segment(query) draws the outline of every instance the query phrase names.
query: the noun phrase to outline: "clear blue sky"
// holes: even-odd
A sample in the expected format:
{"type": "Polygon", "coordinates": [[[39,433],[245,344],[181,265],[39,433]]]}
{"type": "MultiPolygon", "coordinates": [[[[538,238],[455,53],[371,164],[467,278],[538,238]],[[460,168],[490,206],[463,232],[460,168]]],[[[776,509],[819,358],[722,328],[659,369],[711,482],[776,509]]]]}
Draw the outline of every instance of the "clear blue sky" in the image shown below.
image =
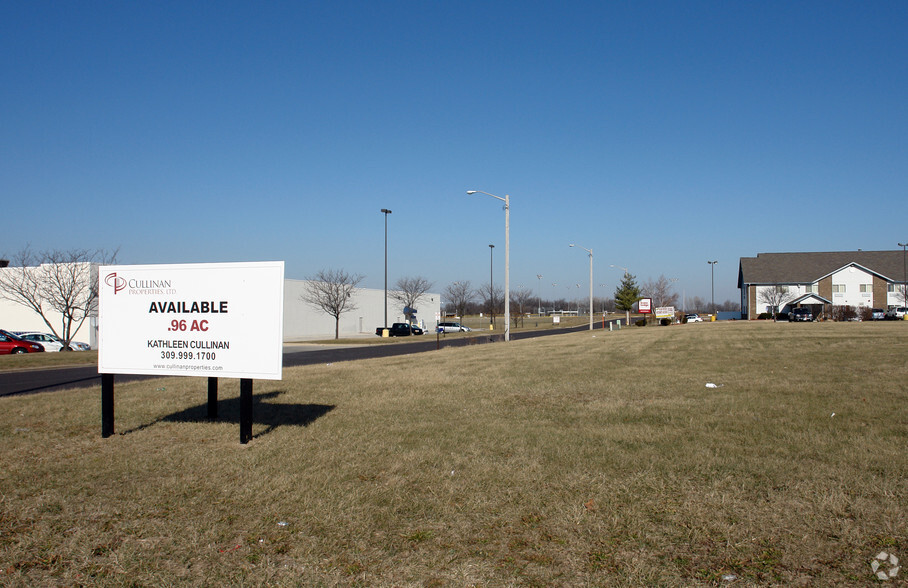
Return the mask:
{"type": "Polygon", "coordinates": [[[710,299],[710,259],[716,259],[716,300],[737,299],[737,260],[762,252],[896,249],[908,236],[908,2],[227,2],[2,2],[0,6],[0,178],[0,256],[31,248],[120,248],[121,263],[159,263],[285,260],[287,278],[303,278],[325,267],[365,274],[364,286],[383,287],[383,208],[390,208],[390,280],[423,274],[441,291],[450,282],[469,279],[477,286],[489,280],[489,243],[495,244],[495,282],[504,281],[504,214],[499,202],[466,189],[511,196],[511,285],[541,289],[542,296],[585,296],[588,291],[588,256],[568,243],[594,250],[596,295],[612,295],[622,272],[609,265],[628,267],[639,279],[678,277],[678,291],[710,299]]]}

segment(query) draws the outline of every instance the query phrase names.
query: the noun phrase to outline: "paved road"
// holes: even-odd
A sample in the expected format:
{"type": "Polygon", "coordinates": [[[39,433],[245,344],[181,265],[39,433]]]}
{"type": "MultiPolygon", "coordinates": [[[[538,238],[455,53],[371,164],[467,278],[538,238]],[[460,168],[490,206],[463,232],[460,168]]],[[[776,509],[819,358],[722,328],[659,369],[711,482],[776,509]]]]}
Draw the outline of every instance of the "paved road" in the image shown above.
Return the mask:
{"type": "MultiPolygon", "coordinates": [[[[430,335],[413,342],[379,345],[344,346],[340,347],[319,345],[287,346],[284,351],[283,366],[288,367],[402,355],[431,351],[438,348],[462,346],[502,341],[503,334],[438,339],[430,335]]],[[[99,386],[101,379],[96,366],[86,366],[40,370],[29,370],[0,373],[0,396],[99,386]]],[[[575,332],[589,327],[582,327],[511,333],[511,339],[515,340],[575,332]]],[[[117,382],[132,381],[162,376],[142,376],[116,375],[117,382]]],[[[604,328],[601,321],[593,325],[598,329],[604,328]]]]}

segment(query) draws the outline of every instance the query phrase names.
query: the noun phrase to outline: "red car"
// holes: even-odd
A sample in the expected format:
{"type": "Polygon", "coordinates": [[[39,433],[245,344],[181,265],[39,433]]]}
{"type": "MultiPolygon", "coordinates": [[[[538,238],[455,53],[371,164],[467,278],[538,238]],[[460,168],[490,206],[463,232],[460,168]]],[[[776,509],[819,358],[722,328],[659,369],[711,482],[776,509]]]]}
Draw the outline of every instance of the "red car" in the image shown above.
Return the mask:
{"type": "Polygon", "coordinates": [[[26,353],[45,352],[44,347],[38,343],[22,339],[7,331],[0,329],[0,354],[17,354],[26,353]]]}

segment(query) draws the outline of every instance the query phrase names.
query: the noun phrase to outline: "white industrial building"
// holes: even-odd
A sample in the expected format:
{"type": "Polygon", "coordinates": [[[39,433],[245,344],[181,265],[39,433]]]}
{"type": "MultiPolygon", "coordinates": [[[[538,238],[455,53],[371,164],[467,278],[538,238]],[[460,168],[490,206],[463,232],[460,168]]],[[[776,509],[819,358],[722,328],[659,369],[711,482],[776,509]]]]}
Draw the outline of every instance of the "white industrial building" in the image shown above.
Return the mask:
{"type": "MultiPolygon", "coordinates": [[[[283,335],[285,342],[315,338],[334,338],[335,319],[300,300],[305,288],[306,280],[284,279],[284,302],[283,335]]],[[[375,328],[384,326],[384,290],[357,288],[353,297],[355,309],[342,314],[339,326],[339,333],[341,337],[367,333],[375,334],[375,328]]],[[[434,329],[440,310],[440,293],[427,293],[418,302],[416,315],[418,323],[425,328],[434,329]]],[[[402,303],[394,299],[390,290],[388,296],[388,325],[397,322],[405,322],[402,303]]]]}
{"type": "MultiPolygon", "coordinates": [[[[306,280],[284,279],[283,340],[289,342],[310,339],[329,339],[335,337],[335,318],[303,302],[301,298],[305,288],[306,280]]],[[[342,314],[339,325],[339,335],[343,337],[370,333],[374,335],[376,327],[384,326],[384,310],[385,291],[380,289],[357,288],[353,296],[353,309],[342,314]]],[[[10,331],[33,331],[50,332],[40,315],[25,306],[0,298],[0,328],[10,331]]],[[[440,309],[440,293],[427,293],[418,301],[416,318],[419,324],[430,329],[434,329],[440,309]]],[[[73,336],[73,340],[89,343],[93,348],[97,348],[97,317],[90,317],[73,336]]],[[[388,325],[397,322],[404,322],[403,304],[393,297],[393,291],[388,291],[388,325]]],[[[50,322],[59,330],[63,320],[60,312],[47,312],[50,322]]],[[[11,270],[0,266],[0,272],[11,270]]]]}

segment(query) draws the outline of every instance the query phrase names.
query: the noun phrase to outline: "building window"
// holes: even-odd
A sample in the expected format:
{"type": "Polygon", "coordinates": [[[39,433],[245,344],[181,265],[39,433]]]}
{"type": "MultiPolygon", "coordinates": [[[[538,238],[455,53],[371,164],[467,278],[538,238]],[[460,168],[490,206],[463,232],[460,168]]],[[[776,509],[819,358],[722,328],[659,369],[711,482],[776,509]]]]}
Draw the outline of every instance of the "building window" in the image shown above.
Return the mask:
{"type": "Polygon", "coordinates": [[[811,293],[818,294],[819,292],[819,288],[818,284],[808,284],[810,285],[806,285],[805,290],[806,293],[811,293]]]}
{"type": "Polygon", "coordinates": [[[844,284],[833,284],[832,287],[832,292],[835,293],[845,293],[846,289],[846,285],[844,284]]]}
{"type": "Polygon", "coordinates": [[[900,291],[900,288],[901,284],[893,283],[888,283],[887,286],[887,292],[891,293],[895,293],[900,291]]]}
{"type": "Polygon", "coordinates": [[[860,284],[860,292],[863,293],[872,293],[872,284],[860,284]]]}

